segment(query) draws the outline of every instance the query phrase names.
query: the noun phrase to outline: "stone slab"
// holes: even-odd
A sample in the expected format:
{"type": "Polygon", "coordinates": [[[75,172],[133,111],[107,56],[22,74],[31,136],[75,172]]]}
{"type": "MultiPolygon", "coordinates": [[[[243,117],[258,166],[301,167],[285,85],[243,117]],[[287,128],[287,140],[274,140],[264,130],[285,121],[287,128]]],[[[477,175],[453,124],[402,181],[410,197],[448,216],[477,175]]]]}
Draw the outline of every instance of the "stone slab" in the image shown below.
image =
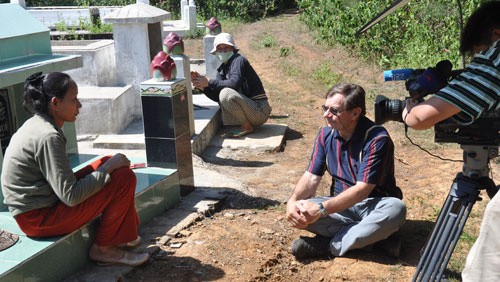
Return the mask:
{"type": "Polygon", "coordinates": [[[221,135],[235,129],[233,128],[227,128],[221,131],[222,134],[214,137],[210,144],[211,146],[234,150],[241,149],[245,149],[269,152],[275,152],[282,151],[285,144],[285,138],[284,140],[285,133],[288,127],[286,124],[264,124],[253,132],[241,138],[223,138],[221,135]]]}

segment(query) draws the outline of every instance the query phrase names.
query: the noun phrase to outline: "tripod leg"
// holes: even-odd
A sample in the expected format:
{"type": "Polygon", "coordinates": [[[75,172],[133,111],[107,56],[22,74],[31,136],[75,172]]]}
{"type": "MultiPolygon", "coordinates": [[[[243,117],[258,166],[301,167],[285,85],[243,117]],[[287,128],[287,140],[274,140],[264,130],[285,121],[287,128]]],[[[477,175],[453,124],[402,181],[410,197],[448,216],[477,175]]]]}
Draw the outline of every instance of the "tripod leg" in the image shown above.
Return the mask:
{"type": "Polygon", "coordinates": [[[416,272],[413,277],[413,281],[439,281],[444,271],[461,233],[472,208],[479,194],[479,190],[476,187],[476,183],[465,177],[461,174],[458,174],[453,183],[448,196],[439,215],[430,237],[425,246],[424,252],[418,264],[416,272]]]}

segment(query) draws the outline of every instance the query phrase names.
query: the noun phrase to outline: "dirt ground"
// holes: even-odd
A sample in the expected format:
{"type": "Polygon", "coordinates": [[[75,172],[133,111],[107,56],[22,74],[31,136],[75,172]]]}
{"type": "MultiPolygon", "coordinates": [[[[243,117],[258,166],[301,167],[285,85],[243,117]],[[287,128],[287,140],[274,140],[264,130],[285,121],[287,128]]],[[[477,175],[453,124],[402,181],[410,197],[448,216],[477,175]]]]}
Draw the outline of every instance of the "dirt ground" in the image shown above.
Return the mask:
{"type": "MultiPolygon", "coordinates": [[[[289,253],[291,242],[300,235],[311,235],[307,232],[291,228],[285,218],[285,202],[307,165],[313,140],[320,127],[324,125],[320,110],[327,87],[317,78],[324,74],[342,81],[358,83],[366,89],[368,96],[368,116],[373,118],[373,98],[380,94],[395,98],[403,98],[406,94],[403,83],[383,82],[381,69],[375,65],[367,63],[344,48],[315,45],[312,35],[300,22],[297,14],[289,14],[249,24],[233,25],[222,23],[223,31],[232,33],[238,46],[260,75],[268,94],[273,110],[269,123],[287,124],[286,147],[282,152],[260,153],[249,151],[225,151],[214,148],[208,148],[202,157],[203,165],[242,182],[247,193],[231,193],[221,210],[187,228],[181,237],[173,240],[182,243],[180,248],[165,247],[146,265],[135,269],[126,277],[126,281],[410,281],[419,259],[419,252],[425,241],[443,204],[456,173],[462,171],[462,163],[434,158],[411,144],[405,137],[403,124],[395,122],[385,123],[395,143],[396,173],[398,184],[404,191],[404,200],[408,208],[407,221],[400,232],[403,243],[401,256],[398,260],[386,256],[381,252],[352,251],[345,257],[339,257],[329,260],[314,260],[298,261],[289,253]]],[[[448,266],[450,281],[459,281],[466,255],[477,235],[480,222],[488,197],[482,192],[484,200],[475,205],[448,266]]],[[[462,151],[457,144],[434,144],[432,131],[416,132],[410,129],[409,136],[417,143],[441,157],[456,160],[462,160],[462,151]]],[[[192,58],[202,58],[201,39],[185,40],[186,54],[192,58]]],[[[318,194],[326,194],[331,180],[325,176],[318,194]]],[[[500,173],[498,159],[490,163],[494,177],[500,173]]]]}

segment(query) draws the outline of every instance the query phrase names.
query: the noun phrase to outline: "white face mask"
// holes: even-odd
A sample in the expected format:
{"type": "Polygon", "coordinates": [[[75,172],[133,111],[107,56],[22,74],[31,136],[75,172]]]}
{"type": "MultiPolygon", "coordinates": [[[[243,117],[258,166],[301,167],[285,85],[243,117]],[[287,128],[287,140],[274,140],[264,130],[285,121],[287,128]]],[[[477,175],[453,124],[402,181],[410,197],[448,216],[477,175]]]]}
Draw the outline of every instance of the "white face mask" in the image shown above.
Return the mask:
{"type": "Polygon", "coordinates": [[[234,53],[233,51],[228,51],[230,52],[216,52],[215,54],[218,59],[223,63],[225,63],[232,57],[234,53]]]}

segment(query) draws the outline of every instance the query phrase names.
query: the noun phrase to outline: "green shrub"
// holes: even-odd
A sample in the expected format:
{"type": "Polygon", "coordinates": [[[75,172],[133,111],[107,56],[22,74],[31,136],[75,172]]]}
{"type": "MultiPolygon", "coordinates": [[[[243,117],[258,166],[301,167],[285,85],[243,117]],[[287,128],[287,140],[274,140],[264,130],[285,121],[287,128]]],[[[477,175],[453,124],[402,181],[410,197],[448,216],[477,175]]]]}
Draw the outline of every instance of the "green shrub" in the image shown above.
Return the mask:
{"type": "MultiPolygon", "coordinates": [[[[276,14],[286,9],[296,7],[296,0],[220,0],[204,1],[198,0],[196,2],[197,14],[200,19],[207,20],[214,16],[219,20],[224,19],[235,18],[244,21],[254,21],[267,16],[276,14]]],[[[151,0],[150,4],[170,12],[172,14],[172,18],[180,18],[180,0],[151,0]]]]}
{"type": "MultiPolygon", "coordinates": [[[[391,4],[394,0],[380,0],[376,1],[364,0],[298,0],[298,6],[302,10],[301,19],[304,23],[317,33],[317,40],[332,44],[337,43],[354,48],[361,56],[378,62],[382,67],[391,68],[407,67],[418,68],[435,65],[437,61],[447,59],[451,61],[455,68],[461,68],[461,57],[458,50],[460,33],[459,20],[459,9],[455,1],[441,0],[412,1],[385,18],[358,37],[354,35],[361,27],[391,4]]],[[[469,0],[462,7],[465,22],[467,18],[484,0],[469,0]]]]}
{"type": "MultiPolygon", "coordinates": [[[[214,16],[219,19],[225,19],[234,18],[243,21],[254,21],[267,16],[277,14],[286,9],[296,8],[296,0],[214,0],[208,1],[198,0],[195,1],[198,17],[203,20],[207,20],[214,16]]],[[[82,6],[86,7],[91,6],[123,6],[136,3],[135,0],[42,0],[25,1],[28,7],[45,6],[82,6]]],[[[150,5],[170,12],[173,19],[179,19],[181,14],[180,7],[180,0],[150,0],[150,5]]]]}

